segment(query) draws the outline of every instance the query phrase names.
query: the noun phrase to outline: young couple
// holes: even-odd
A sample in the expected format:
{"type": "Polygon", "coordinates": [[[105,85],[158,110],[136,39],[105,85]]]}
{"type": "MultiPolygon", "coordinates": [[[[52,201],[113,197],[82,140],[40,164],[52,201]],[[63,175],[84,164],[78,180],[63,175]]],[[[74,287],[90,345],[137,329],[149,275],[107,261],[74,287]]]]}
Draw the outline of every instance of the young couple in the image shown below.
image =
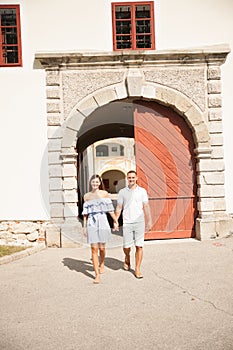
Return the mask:
{"type": "Polygon", "coordinates": [[[125,259],[123,267],[126,270],[130,270],[130,254],[131,248],[134,244],[136,248],[135,257],[135,278],[143,278],[140,269],[143,253],[145,226],[145,214],[147,218],[148,230],[152,225],[147,193],[145,189],[137,185],[137,174],[133,169],[127,173],[128,186],[119,191],[116,210],[114,214],[114,208],[108,192],[104,190],[103,182],[99,175],[93,175],[90,180],[90,191],[84,195],[83,218],[83,233],[86,238],[87,235],[87,242],[91,245],[92,259],[95,275],[94,283],[98,284],[100,280],[100,275],[104,270],[105,248],[105,244],[110,237],[111,233],[111,229],[109,225],[106,213],[110,214],[113,220],[114,230],[119,230],[118,219],[123,209],[123,250],[125,255],[125,259]],[[98,251],[100,256],[99,262],[98,251]]]}

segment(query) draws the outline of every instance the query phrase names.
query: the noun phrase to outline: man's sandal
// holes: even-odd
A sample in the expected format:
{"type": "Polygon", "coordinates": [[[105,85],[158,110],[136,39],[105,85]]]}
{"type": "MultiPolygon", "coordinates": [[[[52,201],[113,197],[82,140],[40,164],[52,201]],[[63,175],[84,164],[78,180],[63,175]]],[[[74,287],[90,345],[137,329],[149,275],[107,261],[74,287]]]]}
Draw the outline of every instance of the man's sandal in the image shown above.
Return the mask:
{"type": "Polygon", "coordinates": [[[130,269],[130,264],[127,264],[125,261],[123,266],[124,270],[129,271],[130,269]]]}

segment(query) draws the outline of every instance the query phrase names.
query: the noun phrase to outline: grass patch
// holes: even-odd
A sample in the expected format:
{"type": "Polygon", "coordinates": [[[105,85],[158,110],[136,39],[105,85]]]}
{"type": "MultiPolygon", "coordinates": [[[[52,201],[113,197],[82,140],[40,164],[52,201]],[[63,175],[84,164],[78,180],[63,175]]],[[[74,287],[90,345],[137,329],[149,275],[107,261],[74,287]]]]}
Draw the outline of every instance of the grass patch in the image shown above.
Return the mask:
{"type": "Polygon", "coordinates": [[[24,250],[28,248],[27,247],[17,246],[0,246],[0,258],[4,256],[16,253],[24,250]]]}

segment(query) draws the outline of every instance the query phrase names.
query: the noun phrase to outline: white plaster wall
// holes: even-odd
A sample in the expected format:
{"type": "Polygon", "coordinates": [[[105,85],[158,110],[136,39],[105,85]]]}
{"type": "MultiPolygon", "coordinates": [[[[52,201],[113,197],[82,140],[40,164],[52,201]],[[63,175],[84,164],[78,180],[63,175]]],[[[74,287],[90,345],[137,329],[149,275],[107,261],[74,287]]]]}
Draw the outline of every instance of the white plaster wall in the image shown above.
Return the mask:
{"type": "MultiPolygon", "coordinates": [[[[46,149],[47,143],[45,91],[44,85],[45,75],[44,71],[33,70],[33,59],[34,53],[31,47],[32,36],[30,38],[30,30],[28,22],[28,13],[21,4],[21,22],[23,57],[23,67],[17,68],[6,68],[0,67],[0,116],[1,120],[0,135],[1,168],[0,175],[0,220],[31,220],[46,219],[49,217],[48,198],[48,187],[47,174],[48,174],[46,149]]],[[[28,2],[1,1],[1,4],[13,4],[18,3],[22,4],[28,2]]]]}
{"type": "MultiPolygon", "coordinates": [[[[43,70],[34,69],[34,58],[35,52],[45,51],[96,50],[112,51],[111,14],[111,0],[90,0],[85,2],[80,0],[21,0],[16,2],[11,0],[2,0],[0,4],[21,4],[21,21],[23,56],[23,68],[0,68],[0,115],[1,119],[0,136],[1,163],[0,182],[0,219],[49,219],[47,171],[47,160],[46,149],[47,145],[45,83],[45,75],[43,70]]],[[[175,0],[156,0],[155,5],[156,29],[156,43],[157,49],[182,48],[221,43],[229,43],[233,48],[233,23],[232,19],[233,7],[233,0],[175,0]]],[[[223,75],[223,106],[226,170],[226,182],[227,208],[229,212],[233,212],[233,163],[230,158],[233,147],[231,105],[231,86],[233,79],[233,59],[231,53],[222,69],[223,75]]]]}

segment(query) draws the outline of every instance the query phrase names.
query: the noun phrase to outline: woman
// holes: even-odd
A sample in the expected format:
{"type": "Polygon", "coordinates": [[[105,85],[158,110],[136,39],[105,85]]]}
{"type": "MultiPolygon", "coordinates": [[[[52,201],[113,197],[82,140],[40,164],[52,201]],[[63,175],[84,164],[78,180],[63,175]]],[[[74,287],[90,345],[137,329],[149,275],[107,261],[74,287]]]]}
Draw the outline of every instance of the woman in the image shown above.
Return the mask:
{"type": "Polygon", "coordinates": [[[114,229],[118,231],[118,222],[116,217],[114,213],[114,208],[108,192],[104,190],[103,182],[99,175],[94,174],[90,179],[89,184],[89,192],[84,195],[83,218],[83,232],[84,236],[87,236],[87,242],[91,245],[93,268],[94,266],[95,276],[94,283],[98,284],[100,280],[100,273],[104,273],[105,245],[106,241],[110,238],[111,233],[111,229],[107,217],[107,211],[111,216],[114,223],[114,229]],[[100,264],[99,266],[98,250],[100,254],[100,264]]]}

